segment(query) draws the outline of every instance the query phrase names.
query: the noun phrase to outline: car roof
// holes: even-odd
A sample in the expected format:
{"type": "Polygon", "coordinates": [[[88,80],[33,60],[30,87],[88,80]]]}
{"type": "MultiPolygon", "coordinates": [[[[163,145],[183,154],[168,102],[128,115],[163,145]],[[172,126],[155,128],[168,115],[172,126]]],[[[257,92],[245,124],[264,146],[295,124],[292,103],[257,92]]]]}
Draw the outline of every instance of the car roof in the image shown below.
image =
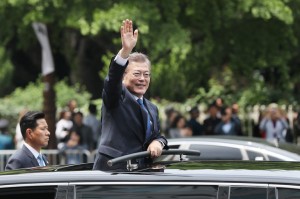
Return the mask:
{"type": "MultiPolygon", "coordinates": [[[[35,168],[1,172],[0,175],[0,185],[8,187],[17,184],[29,185],[30,184],[38,184],[41,186],[44,184],[51,184],[55,185],[69,183],[82,184],[90,182],[97,183],[103,183],[126,182],[125,185],[131,183],[146,182],[156,184],[156,182],[193,183],[208,182],[223,183],[227,182],[236,183],[256,183],[277,184],[275,183],[294,185],[300,186],[300,164],[295,162],[271,162],[241,161],[184,161],[182,162],[163,162],[157,163],[151,167],[151,170],[142,170],[131,172],[108,172],[88,170],[77,170],[73,171],[74,166],[70,166],[69,171],[67,170],[68,166],[39,167],[35,168]],[[60,168],[65,168],[62,170],[58,169],[60,168]]],[[[92,163],[85,164],[90,166],[92,163]]]]}
{"type": "MultiPolygon", "coordinates": [[[[251,142],[255,144],[262,144],[275,147],[278,146],[278,147],[284,144],[279,143],[271,142],[264,140],[266,139],[250,137],[242,136],[233,136],[227,135],[229,136],[217,135],[212,135],[210,136],[194,136],[190,137],[174,138],[169,138],[168,140],[169,142],[178,141],[200,141],[204,140],[209,141],[217,141],[231,143],[249,143],[251,142]]],[[[296,147],[295,145],[292,146],[296,147]]]]}

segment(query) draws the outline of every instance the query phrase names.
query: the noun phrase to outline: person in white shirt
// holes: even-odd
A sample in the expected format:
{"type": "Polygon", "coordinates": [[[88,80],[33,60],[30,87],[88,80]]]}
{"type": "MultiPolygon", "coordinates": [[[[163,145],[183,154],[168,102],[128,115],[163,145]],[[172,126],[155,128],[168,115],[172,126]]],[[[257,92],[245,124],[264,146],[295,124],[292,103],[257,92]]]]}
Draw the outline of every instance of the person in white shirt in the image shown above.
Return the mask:
{"type": "Polygon", "coordinates": [[[58,146],[59,148],[59,144],[64,142],[68,139],[67,138],[66,136],[70,133],[69,132],[73,126],[73,123],[71,119],[72,115],[72,113],[68,110],[62,110],[60,114],[60,117],[57,123],[56,124],[56,129],[55,133],[57,140],[58,146]]]}
{"type": "Polygon", "coordinates": [[[262,133],[263,132],[264,132],[266,141],[269,141],[274,142],[272,141],[279,142],[286,142],[285,138],[286,134],[287,131],[289,127],[288,123],[286,119],[276,104],[270,104],[267,110],[266,114],[260,123],[259,127],[262,133]]]}

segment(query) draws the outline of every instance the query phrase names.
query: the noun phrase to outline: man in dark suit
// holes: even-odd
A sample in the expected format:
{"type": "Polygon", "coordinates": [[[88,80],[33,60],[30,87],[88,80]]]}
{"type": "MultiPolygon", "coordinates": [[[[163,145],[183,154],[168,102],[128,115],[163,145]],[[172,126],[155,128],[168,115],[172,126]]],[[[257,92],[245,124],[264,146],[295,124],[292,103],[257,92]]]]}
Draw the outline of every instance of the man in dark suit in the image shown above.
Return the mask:
{"type": "Polygon", "coordinates": [[[108,77],[105,79],[103,93],[102,95],[103,99],[101,126],[101,137],[98,152],[93,169],[98,170],[126,170],[126,163],[121,163],[109,168],[107,164],[108,160],[128,154],[144,151],[149,151],[152,158],[160,156],[163,148],[167,148],[167,141],[164,137],[160,135],[160,127],[157,107],[149,101],[143,97],[149,86],[150,80],[151,64],[147,56],[141,53],[131,53],[137,42],[138,36],[138,30],[133,31],[132,21],[126,19],[121,26],[121,31],[122,48],[116,56],[112,59],[109,70],[108,77]]]}
{"type": "Polygon", "coordinates": [[[44,113],[36,111],[29,111],[21,118],[20,123],[21,132],[25,142],[21,149],[17,150],[8,160],[5,170],[10,170],[24,168],[42,166],[47,166],[48,162],[45,156],[41,154],[41,148],[47,146],[49,141],[50,133],[48,130],[48,126],[45,117],[44,113]]]}

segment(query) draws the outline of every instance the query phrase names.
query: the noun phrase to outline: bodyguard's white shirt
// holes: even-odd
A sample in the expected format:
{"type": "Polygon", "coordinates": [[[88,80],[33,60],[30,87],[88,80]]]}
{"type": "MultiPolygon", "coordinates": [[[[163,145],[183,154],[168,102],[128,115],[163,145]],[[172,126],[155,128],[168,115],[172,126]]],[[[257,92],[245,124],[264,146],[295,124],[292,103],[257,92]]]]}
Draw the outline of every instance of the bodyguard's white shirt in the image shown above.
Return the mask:
{"type": "MultiPolygon", "coordinates": [[[[24,144],[30,151],[34,156],[36,159],[37,159],[40,154],[38,151],[37,151],[32,147],[25,142],[24,143],[24,144]]],[[[45,165],[45,162],[44,163],[45,165]]]]}

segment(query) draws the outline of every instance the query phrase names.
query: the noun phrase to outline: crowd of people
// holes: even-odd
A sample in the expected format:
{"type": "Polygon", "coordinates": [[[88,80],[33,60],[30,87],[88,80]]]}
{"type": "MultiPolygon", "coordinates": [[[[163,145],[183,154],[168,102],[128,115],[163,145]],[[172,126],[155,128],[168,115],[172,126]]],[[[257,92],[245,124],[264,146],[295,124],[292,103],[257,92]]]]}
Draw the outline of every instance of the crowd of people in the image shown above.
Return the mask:
{"type": "Polygon", "coordinates": [[[181,113],[173,108],[169,108],[165,110],[166,116],[166,120],[163,126],[163,131],[168,138],[188,137],[192,136],[211,135],[243,135],[242,124],[240,119],[238,115],[238,107],[236,103],[231,106],[227,106],[223,105],[221,97],[219,98],[209,105],[205,114],[206,118],[201,122],[199,120],[200,112],[197,106],[193,107],[189,111],[189,117],[186,117],[184,113],[181,113]]]}
{"type": "MultiPolygon", "coordinates": [[[[237,103],[234,103],[230,105],[224,105],[222,98],[217,98],[213,103],[209,104],[206,110],[202,113],[201,113],[197,105],[189,110],[188,114],[182,113],[171,107],[165,108],[166,121],[163,122],[163,132],[167,138],[171,138],[188,137],[206,135],[227,135],[238,136],[249,135],[244,128],[243,121],[239,115],[239,107],[237,103]],[[203,116],[200,120],[200,114],[203,116]]],[[[285,112],[275,103],[271,103],[266,109],[260,111],[259,119],[256,123],[252,120],[252,136],[262,138],[268,141],[289,142],[297,142],[297,138],[300,134],[300,115],[297,116],[291,126],[290,123],[285,112]]]]}
{"type": "MultiPolygon", "coordinates": [[[[247,134],[243,129],[243,123],[239,116],[239,106],[235,103],[230,106],[223,105],[221,98],[209,104],[205,112],[201,113],[197,106],[192,107],[187,114],[182,113],[171,107],[165,108],[166,119],[162,123],[162,133],[168,138],[188,137],[206,135],[235,135],[242,136],[247,134]],[[205,118],[200,120],[200,114],[203,114],[201,118],[205,118]]],[[[91,103],[88,108],[89,113],[85,115],[78,109],[76,100],[70,100],[64,108],[58,114],[55,133],[57,141],[57,148],[62,151],[69,149],[85,149],[91,151],[96,149],[100,139],[100,121],[98,116],[99,112],[96,105],[91,103]]],[[[272,103],[264,110],[260,112],[259,119],[256,123],[252,122],[252,136],[263,138],[269,141],[275,140],[298,143],[300,135],[300,114],[296,115],[292,129],[288,119],[284,111],[279,108],[276,104],[272,103]]],[[[20,149],[24,143],[19,124],[17,124],[15,137],[11,138],[11,133],[8,133],[8,119],[0,119],[0,149],[20,149]]],[[[19,119],[29,110],[25,109],[20,112],[19,119]]]]}
{"type": "MultiPolygon", "coordinates": [[[[238,105],[234,103],[230,106],[226,106],[221,103],[222,99],[219,99],[208,105],[206,111],[201,113],[197,106],[192,107],[189,111],[187,115],[178,111],[171,107],[165,108],[166,120],[162,122],[162,133],[168,138],[188,137],[206,135],[236,135],[241,136],[247,134],[243,129],[242,121],[239,116],[239,110],[238,105]],[[199,114],[204,114],[205,116],[202,115],[202,121],[199,114]]],[[[98,116],[99,112],[96,105],[91,103],[88,108],[89,113],[85,115],[81,112],[78,109],[76,100],[70,100],[66,106],[62,108],[57,118],[56,129],[55,133],[57,140],[57,148],[61,150],[70,149],[86,149],[90,151],[95,150],[100,138],[100,121],[98,116]]],[[[298,142],[297,140],[300,135],[300,114],[295,117],[292,129],[284,111],[279,108],[277,104],[271,103],[265,110],[260,112],[258,123],[252,123],[252,136],[263,138],[269,141],[276,139],[280,141],[293,142],[298,142]]],[[[18,122],[15,136],[13,140],[8,132],[8,119],[0,119],[0,149],[19,149],[24,143],[19,124],[18,122]]],[[[19,119],[29,110],[24,109],[20,112],[19,119]]]]}

